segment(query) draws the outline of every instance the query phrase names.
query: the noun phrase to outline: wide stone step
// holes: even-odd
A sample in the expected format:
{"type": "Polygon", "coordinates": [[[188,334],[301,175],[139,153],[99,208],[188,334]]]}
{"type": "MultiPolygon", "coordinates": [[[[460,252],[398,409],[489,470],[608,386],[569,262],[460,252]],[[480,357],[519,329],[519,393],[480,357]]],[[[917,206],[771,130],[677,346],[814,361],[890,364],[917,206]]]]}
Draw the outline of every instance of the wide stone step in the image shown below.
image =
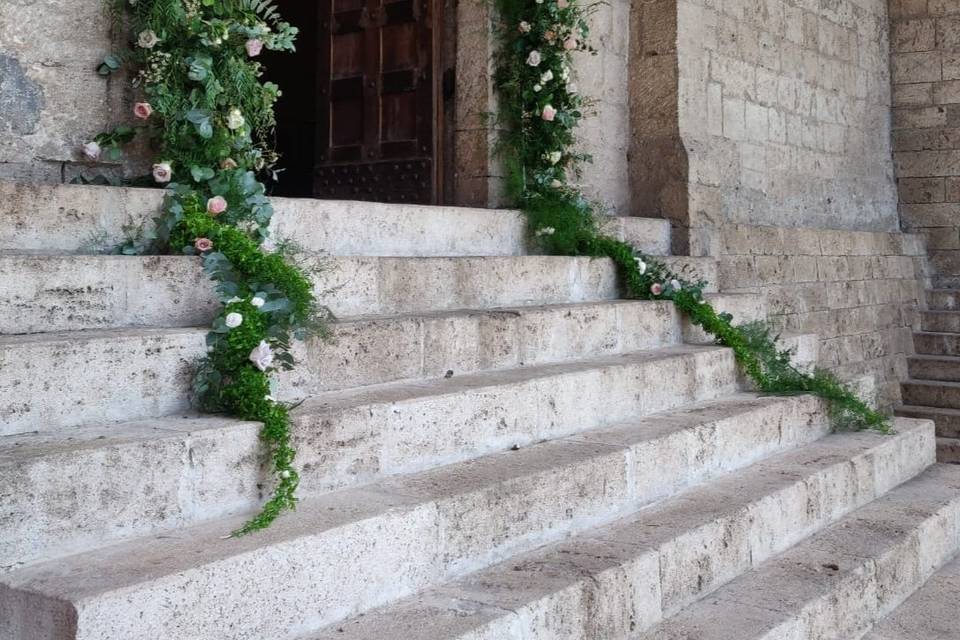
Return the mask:
{"type": "MultiPolygon", "coordinates": [[[[392,637],[413,640],[518,640],[530,638],[602,638],[606,640],[632,638],[675,612],[919,472],[932,458],[930,427],[901,424],[900,441],[876,435],[834,435],[794,452],[773,457],[749,468],[656,505],[633,516],[543,549],[517,556],[488,569],[335,625],[315,634],[296,636],[305,640],[385,640],[392,637]]],[[[724,638],[739,638],[734,632],[724,638]]]]}
{"type": "MultiPolygon", "coordinates": [[[[164,327],[199,326],[208,323],[217,308],[212,286],[201,270],[199,258],[160,256],[44,256],[0,255],[0,333],[11,334],[143,326],[164,327]]],[[[544,256],[467,258],[325,258],[307,262],[323,270],[313,276],[318,297],[339,316],[389,315],[450,310],[572,303],[613,299],[620,294],[612,261],[602,259],[544,256]]],[[[690,267],[710,280],[717,263],[705,258],[669,258],[676,268],[690,267]]]]}
{"type": "Polygon", "coordinates": [[[938,571],[913,595],[876,625],[862,640],[954,640],[960,637],[960,617],[957,613],[957,597],[960,592],[960,557],[957,557],[938,571]]]}
{"type": "Polygon", "coordinates": [[[836,639],[860,638],[875,623],[911,595],[960,549],[960,466],[938,465],[797,546],[730,584],[639,637],[645,640],[728,640],[757,640],[825,638],[836,639]]]}
{"type": "Polygon", "coordinates": [[[909,379],[901,383],[902,401],[907,405],[936,407],[950,409],[960,409],[960,383],[943,381],[927,380],[917,380],[909,379]]]}
{"type": "Polygon", "coordinates": [[[923,311],[920,313],[921,321],[921,327],[924,332],[947,333],[960,333],[960,311],[938,311],[923,311]]]}
{"type": "Polygon", "coordinates": [[[960,334],[954,333],[914,332],[914,344],[917,354],[947,356],[956,356],[960,355],[960,334]]]}
{"type": "Polygon", "coordinates": [[[952,356],[916,355],[907,358],[909,378],[923,380],[960,381],[960,357],[952,356]]]}
{"type": "MultiPolygon", "coordinates": [[[[516,211],[469,208],[327,200],[271,198],[276,211],[271,230],[278,238],[293,239],[306,250],[344,256],[506,256],[527,254],[527,232],[523,216],[516,211]]],[[[148,230],[159,211],[163,195],[163,190],[71,185],[32,185],[0,181],[0,251],[101,252],[126,241],[132,229],[148,230]]],[[[668,255],[670,247],[670,223],[664,219],[603,217],[603,231],[628,242],[651,255],[668,255]]]]}
{"type": "Polygon", "coordinates": [[[926,300],[928,309],[933,310],[953,311],[960,310],[960,290],[956,289],[935,289],[926,291],[926,300]]]}
{"type": "MultiPolygon", "coordinates": [[[[655,496],[691,473],[663,460],[662,452],[680,453],[697,468],[707,468],[731,457],[730,451],[698,461],[697,451],[674,445],[652,451],[634,450],[635,435],[624,434],[551,442],[521,450],[305,501],[298,510],[262,533],[238,539],[223,539],[223,534],[243,520],[227,519],[39,564],[6,574],[0,587],[0,636],[46,639],[164,637],[217,637],[226,628],[235,640],[292,635],[392,601],[612,519],[646,500],[643,487],[652,485],[655,496]]],[[[809,450],[797,460],[771,464],[767,482],[783,480],[785,473],[807,478],[780,502],[768,505],[770,517],[784,508],[802,520],[784,528],[786,537],[798,537],[819,518],[827,520],[871,499],[874,493],[905,479],[927,464],[932,448],[930,425],[905,425],[897,436],[846,435],[809,450]],[[821,501],[811,510],[811,496],[820,493],[821,501]]],[[[721,509],[745,493],[741,490],[718,493],[706,504],[721,509]]],[[[743,513],[762,530],[769,531],[770,521],[743,513]]],[[[776,549],[778,537],[756,545],[776,549]]],[[[751,452],[754,437],[747,437],[742,446],[751,452]]],[[[706,537],[713,540],[718,530],[713,522],[706,537]]],[[[684,509],[688,518],[699,510],[684,509]]]]}
{"type": "Polygon", "coordinates": [[[951,438],[960,438],[960,410],[927,406],[901,405],[895,408],[895,415],[915,418],[932,420],[936,427],[936,433],[938,437],[951,438]]]}
{"type": "Polygon", "coordinates": [[[949,464],[960,464],[960,439],[956,438],[947,438],[937,437],[937,458],[938,462],[949,464]]]}
{"type": "MultiPolygon", "coordinates": [[[[428,382],[398,384],[322,394],[298,406],[293,413],[293,438],[301,477],[300,494],[313,495],[529,445],[659,413],[732,394],[736,384],[732,353],[724,348],[678,347],[645,353],[505,371],[473,374],[428,382]]],[[[252,509],[261,501],[265,478],[258,424],[223,419],[186,417],[82,427],[0,437],[0,483],[6,494],[0,528],[13,527],[1,536],[32,559],[55,549],[168,529],[190,521],[252,509]]],[[[643,424],[655,431],[662,417],[643,424]]],[[[0,553],[0,558],[20,557],[12,553],[0,553]]]]}
{"type": "MultiPolygon", "coordinates": [[[[566,361],[588,357],[640,351],[678,343],[682,326],[677,312],[670,301],[606,301],[593,303],[448,312],[373,318],[342,319],[333,324],[333,341],[312,340],[294,345],[297,368],[279,374],[279,398],[297,401],[311,394],[352,387],[566,361]]],[[[189,408],[190,382],[198,360],[206,353],[205,329],[161,329],[138,328],[0,336],[0,434],[47,429],[96,421],[127,420],[165,415],[189,408]]]]}

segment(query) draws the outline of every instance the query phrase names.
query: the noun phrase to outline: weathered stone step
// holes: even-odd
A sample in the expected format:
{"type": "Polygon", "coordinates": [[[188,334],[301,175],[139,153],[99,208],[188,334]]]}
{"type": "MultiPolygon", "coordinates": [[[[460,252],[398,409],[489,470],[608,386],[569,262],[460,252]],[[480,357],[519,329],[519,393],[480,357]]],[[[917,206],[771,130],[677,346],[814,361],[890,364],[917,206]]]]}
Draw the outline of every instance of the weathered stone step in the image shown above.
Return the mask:
{"type": "MultiPolygon", "coordinates": [[[[677,311],[669,301],[605,301],[592,303],[433,313],[374,318],[342,319],[332,325],[334,341],[313,340],[295,344],[296,369],[279,373],[279,398],[296,401],[314,393],[358,386],[558,362],[603,355],[634,352],[675,344],[680,341],[681,325],[677,311]]],[[[165,415],[189,408],[190,382],[198,359],[206,353],[205,329],[158,329],[138,328],[0,336],[0,434],[74,425],[97,421],[128,420],[165,415]]]]}
{"type": "Polygon", "coordinates": [[[933,310],[949,310],[951,311],[960,310],[960,290],[956,289],[934,289],[926,291],[926,300],[928,309],[933,310]]]}
{"type": "Polygon", "coordinates": [[[907,357],[908,373],[911,379],[921,380],[960,381],[960,357],[954,356],[916,355],[907,357]]]}
{"type": "Polygon", "coordinates": [[[920,314],[922,331],[926,332],[941,333],[960,333],[960,310],[956,311],[922,311],[920,314]]]}
{"type": "Polygon", "coordinates": [[[860,637],[869,627],[904,601],[960,549],[960,466],[938,464],[913,480],[887,494],[685,610],[639,638],[653,640],[721,639],[756,640],[827,638],[839,640],[860,637]]]}
{"type": "Polygon", "coordinates": [[[929,380],[917,380],[909,379],[901,383],[902,400],[905,405],[924,406],[952,409],[960,409],[960,383],[956,382],[929,380]]]}
{"type": "Polygon", "coordinates": [[[334,625],[319,633],[296,636],[302,640],[384,640],[392,637],[413,640],[522,640],[529,638],[601,638],[608,640],[631,638],[694,601],[919,472],[931,461],[932,441],[929,426],[899,423],[899,440],[864,434],[836,434],[799,450],[774,457],[607,526],[592,530],[568,541],[516,557],[465,578],[334,625]]]}
{"type": "MultiPolygon", "coordinates": [[[[206,325],[217,307],[212,286],[201,271],[199,259],[193,257],[65,256],[28,256],[0,255],[0,332],[9,334],[142,326],[169,327],[206,325]]],[[[315,276],[315,287],[322,301],[338,316],[385,315],[436,311],[570,303],[614,299],[619,295],[614,266],[610,260],[548,256],[469,258],[328,258],[313,263],[324,270],[315,276]]],[[[709,279],[717,264],[713,260],[701,258],[669,258],[674,266],[691,265],[709,279]]]]}
{"type": "Polygon", "coordinates": [[[927,406],[901,405],[895,408],[895,415],[915,418],[932,420],[935,424],[938,437],[953,438],[960,438],[960,410],[927,406]]]}
{"type": "Polygon", "coordinates": [[[878,623],[862,640],[955,640],[960,637],[960,617],[957,613],[957,597],[960,592],[960,557],[957,557],[938,571],[913,595],[878,623]]]}
{"type": "MultiPolygon", "coordinates": [[[[303,495],[320,494],[334,489],[377,481],[387,476],[414,472],[574,434],[726,396],[735,390],[735,372],[731,351],[712,347],[678,347],[645,353],[461,376],[429,382],[398,384],[321,394],[293,411],[293,437],[303,495]]],[[[108,425],[94,425],[0,438],[0,486],[11,487],[4,512],[15,531],[0,535],[0,539],[18,540],[37,557],[79,539],[77,544],[169,529],[185,522],[254,508],[259,500],[263,477],[258,425],[220,419],[172,418],[108,425]],[[68,477],[71,489],[63,495],[60,488],[68,477]]],[[[655,433],[663,417],[642,424],[655,433]]]]}
{"type": "MultiPolygon", "coordinates": [[[[424,589],[618,516],[627,505],[643,503],[640,492],[648,481],[660,491],[676,480],[669,470],[684,466],[665,463],[660,451],[634,451],[631,436],[611,434],[597,438],[552,442],[522,450],[305,501],[298,510],[262,533],[238,539],[222,539],[222,534],[242,521],[236,517],[180,530],[177,534],[133,541],[20,569],[4,576],[0,588],[0,635],[40,640],[118,637],[214,637],[226,627],[235,640],[280,636],[313,629],[424,589]]],[[[875,492],[902,481],[926,465],[932,446],[930,425],[906,425],[897,436],[845,435],[769,465],[768,473],[752,491],[717,491],[704,506],[727,509],[745,494],[754,495],[753,508],[740,508],[739,523],[756,522],[753,540],[745,536],[738,547],[775,548],[783,538],[766,539],[759,531],[770,531],[772,522],[749,512],[763,507],[789,539],[872,498],[875,492]],[[762,488],[792,475],[791,489],[770,497],[762,488]],[[781,508],[801,522],[781,518],[781,508]]],[[[688,540],[697,535],[722,549],[714,517],[706,529],[680,525],[688,540]]],[[[695,452],[673,444],[665,449],[700,467],[695,452]]],[[[729,458],[730,450],[717,457],[705,456],[706,466],[729,458]]],[[[660,571],[644,572],[646,579],[660,579],[660,571]]],[[[684,507],[687,518],[704,514],[684,507]]],[[[752,437],[743,442],[750,451],[752,437]]]]}
{"type": "MultiPolygon", "coordinates": [[[[279,237],[294,239],[306,250],[344,256],[505,256],[527,254],[526,226],[523,217],[517,211],[327,200],[271,198],[276,211],[271,230],[279,237]]],[[[145,231],[161,206],[162,190],[70,185],[33,185],[0,181],[0,251],[22,251],[99,252],[126,241],[129,231],[146,222],[145,231]]],[[[671,226],[666,219],[628,218],[604,218],[604,231],[653,255],[669,255],[671,226]]]]}
{"type": "Polygon", "coordinates": [[[937,437],[937,458],[938,462],[952,464],[960,464],[960,439],[956,438],[949,438],[937,437]]]}
{"type": "Polygon", "coordinates": [[[920,332],[914,332],[914,344],[917,354],[947,356],[960,356],[960,334],[952,333],[920,332]]]}

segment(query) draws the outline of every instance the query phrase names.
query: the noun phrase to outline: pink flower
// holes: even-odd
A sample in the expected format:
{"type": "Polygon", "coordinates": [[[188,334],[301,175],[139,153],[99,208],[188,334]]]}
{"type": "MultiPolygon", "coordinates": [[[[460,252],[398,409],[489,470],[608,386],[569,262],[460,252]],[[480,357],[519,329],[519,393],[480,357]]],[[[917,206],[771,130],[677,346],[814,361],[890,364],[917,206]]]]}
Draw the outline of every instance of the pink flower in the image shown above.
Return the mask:
{"type": "Polygon", "coordinates": [[[227,202],[222,196],[215,196],[207,200],[206,209],[211,216],[216,216],[226,211],[228,207],[227,202]]]}
{"type": "Polygon", "coordinates": [[[553,121],[556,115],[557,111],[550,104],[545,105],[542,111],[541,117],[544,121],[551,122],[553,121]]]}
{"type": "Polygon", "coordinates": [[[263,47],[263,42],[258,39],[250,39],[245,42],[245,48],[249,57],[254,57],[260,54],[263,47]]]}
{"type": "Polygon", "coordinates": [[[139,119],[146,120],[152,115],[153,111],[152,106],[147,102],[137,102],[134,106],[134,115],[139,119]]]}
{"type": "Polygon", "coordinates": [[[569,4],[568,0],[557,0],[557,7],[560,9],[566,9],[569,5],[569,4]]]}
{"type": "Polygon", "coordinates": [[[573,50],[578,47],[578,43],[577,39],[571,36],[565,40],[563,45],[565,50],[573,50]]]}
{"type": "Polygon", "coordinates": [[[654,295],[660,295],[663,290],[663,286],[659,283],[655,283],[650,286],[650,292],[654,295]]]}
{"type": "Polygon", "coordinates": [[[206,238],[197,238],[195,241],[194,246],[197,251],[202,252],[210,251],[213,247],[213,243],[210,239],[206,238]]]}
{"type": "Polygon", "coordinates": [[[170,181],[172,176],[172,170],[171,165],[167,162],[163,162],[152,165],[152,173],[154,180],[158,183],[166,183],[170,181]]]}
{"type": "Polygon", "coordinates": [[[101,147],[96,141],[92,141],[87,143],[83,146],[82,151],[85,157],[89,159],[94,161],[99,159],[101,154],[101,147]]]}

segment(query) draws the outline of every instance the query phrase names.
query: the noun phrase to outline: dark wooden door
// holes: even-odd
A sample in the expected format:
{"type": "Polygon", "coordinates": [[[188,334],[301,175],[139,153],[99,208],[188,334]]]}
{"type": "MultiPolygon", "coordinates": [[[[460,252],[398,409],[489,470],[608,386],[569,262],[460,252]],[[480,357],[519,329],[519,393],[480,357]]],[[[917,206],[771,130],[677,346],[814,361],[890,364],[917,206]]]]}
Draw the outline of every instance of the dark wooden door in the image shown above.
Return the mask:
{"type": "Polygon", "coordinates": [[[437,0],[320,0],[318,50],[320,73],[314,192],[315,197],[418,203],[435,203],[441,190],[439,183],[439,92],[436,39],[440,32],[437,0]]]}

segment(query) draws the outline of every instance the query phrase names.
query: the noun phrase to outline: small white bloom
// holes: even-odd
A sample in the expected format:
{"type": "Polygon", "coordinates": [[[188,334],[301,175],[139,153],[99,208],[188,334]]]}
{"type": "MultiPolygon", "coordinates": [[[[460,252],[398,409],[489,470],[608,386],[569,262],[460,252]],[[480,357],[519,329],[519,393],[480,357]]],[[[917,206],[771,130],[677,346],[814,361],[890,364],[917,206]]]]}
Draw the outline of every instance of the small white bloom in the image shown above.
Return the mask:
{"type": "Polygon", "coordinates": [[[287,479],[291,477],[291,474],[289,470],[284,470],[280,472],[280,477],[284,479],[287,479]]]}
{"type": "Polygon", "coordinates": [[[227,120],[228,129],[235,130],[245,125],[245,119],[239,109],[234,108],[229,112],[227,120]]]}
{"type": "Polygon", "coordinates": [[[555,233],[555,229],[552,227],[541,227],[536,230],[535,235],[537,236],[552,235],[555,233]]]}
{"type": "Polygon", "coordinates": [[[551,187],[555,188],[559,188],[563,185],[561,181],[557,179],[553,179],[551,182],[551,187]]]}
{"type": "Polygon", "coordinates": [[[260,245],[261,250],[265,252],[270,253],[276,251],[277,247],[276,242],[271,238],[266,238],[260,245]]]}
{"type": "Polygon", "coordinates": [[[229,328],[235,328],[241,325],[243,321],[243,317],[240,313],[232,312],[227,314],[224,320],[225,325],[229,328]]]}
{"type": "Polygon", "coordinates": [[[264,400],[272,402],[276,402],[276,400],[272,395],[268,394],[264,396],[264,400]]]}
{"type": "Polygon", "coordinates": [[[259,297],[253,297],[250,302],[251,305],[257,308],[261,307],[265,304],[265,300],[263,298],[259,297]]]}
{"type": "Polygon", "coordinates": [[[647,264],[639,257],[635,257],[637,268],[640,275],[645,274],[647,269],[647,264]]]}
{"type": "Polygon", "coordinates": [[[578,92],[578,87],[576,83],[572,82],[567,85],[567,92],[572,95],[576,95],[578,92]]]}
{"type": "Polygon", "coordinates": [[[673,279],[670,281],[670,285],[673,290],[678,291],[682,288],[681,284],[677,279],[673,279]]]}
{"type": "Polygon", "coordinates": [[[542,74],[540,80],[540,84],[545,84],[550,81],[554,78],[552,71],[548,69],[547,71],[542,74]]]}
{"type": "Polygon", "coordinates": [[[536,92],[540,92],[542,88],[543,87],[539,84],[535,84],[533,87],[533,91],[536,92]]]}
{"type": "Polygon", "coordinates": [[[148,29],[139,33],[137,43],[141,48],[150,49],[154,47],[159,42],[159,38],[154,31],[148,29]]]}
{"type": "Polygon", "coordinates": [[[255,367],[261,371],[265,371],[273,365],[274,355],[268,343],[262,340],[257,347],[252,350],[249,356],[249,360],[253,363],[255,367]]]}
{"type": "Polygon", "coordinates": [[[538,50],[534,50],[529,53],[526,63],[530,66],[536,67],[541,63],[542,59],[541,55],[538,50]]]}
{"type": "Polygon", "coordinates": [[[235,296],[225,302],[225,304],[231,304],[235,303],[243,301],[241,300],[243,299],[236,296],[235,296]]]}
{"type": "Polygon", "coordinates": [[[92,141],[85,144],[82,149],[83,153],[88,159],[93,160],[98,160],[100,157],[102,151],[100,146],[96,141],[92,141]]]}
{"type": "Polygon", "coordinates": [[[560,161],[562,157],[562,153],[559,151],[554,151],[547,154],[546,158],[551,164],[555,165],[560,161]]]}
{"type": "Polygon", "coordinates": [[[518,26],[518,30],[522,33],[529,33],[531,30],[531,25],[525,21],[521,21],[518,26]]]}
{"type": "Polygon", "coordinates": [[[560,69],[560,79],[565,82],[568,80],[570,71],[566,65],[562,65],[560,69]]]}

